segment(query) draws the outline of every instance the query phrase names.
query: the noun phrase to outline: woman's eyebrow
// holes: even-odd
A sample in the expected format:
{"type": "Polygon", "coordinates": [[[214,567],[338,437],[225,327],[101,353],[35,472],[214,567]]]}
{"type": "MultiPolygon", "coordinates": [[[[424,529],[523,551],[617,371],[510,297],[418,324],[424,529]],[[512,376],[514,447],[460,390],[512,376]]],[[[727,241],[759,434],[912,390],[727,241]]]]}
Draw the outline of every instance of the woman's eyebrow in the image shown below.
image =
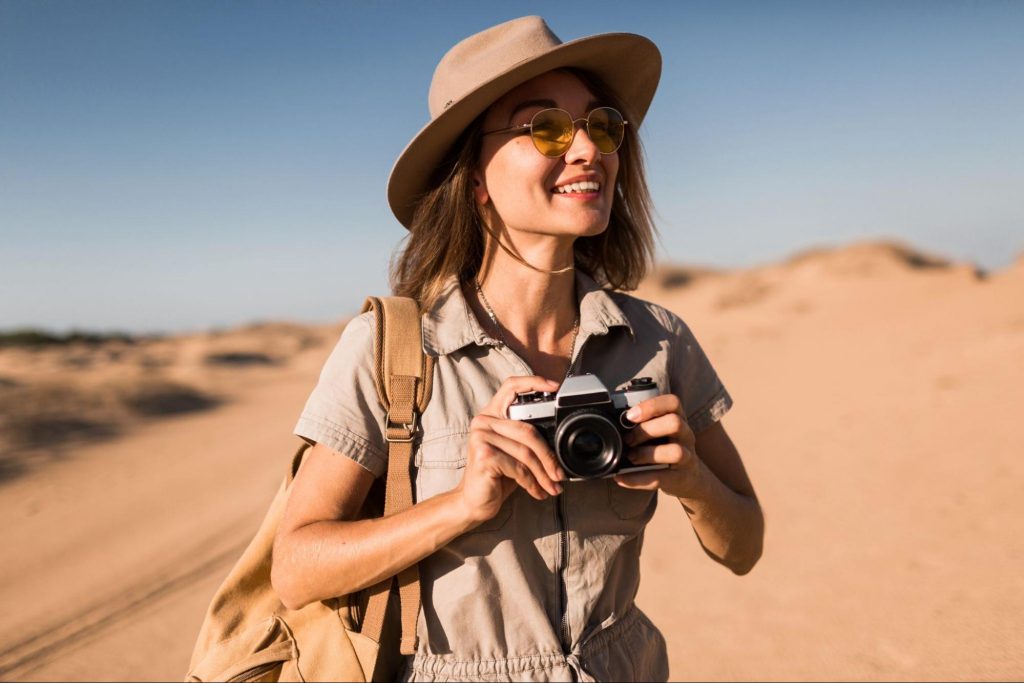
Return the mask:
{"type": "Polygon", "coordinates": [[[534,99],[521,102],[512,110],[508,118],[508,125],[511,125],[511,121],[518,112],[524,109],[534,107],[553,108],[557,106],[553,100],[547,99],[534,99]]]}

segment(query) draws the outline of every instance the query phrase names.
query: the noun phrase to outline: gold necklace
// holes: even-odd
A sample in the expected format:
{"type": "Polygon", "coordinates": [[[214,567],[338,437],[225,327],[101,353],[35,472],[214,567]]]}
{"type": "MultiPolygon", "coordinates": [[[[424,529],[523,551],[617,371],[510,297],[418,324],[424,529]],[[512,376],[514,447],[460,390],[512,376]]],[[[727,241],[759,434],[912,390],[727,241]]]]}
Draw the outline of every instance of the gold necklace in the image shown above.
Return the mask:
{"type": "MultiPolygon", "coordinates": [[[[482,285],[479,279],[475,279],[476,290],[487,313],[498,334],[500,343],[509,348],[511,348],[504,334],[502,326],[498,320],[482,289],[482,285]]],[[[568,377],[573,365],[573,356],[579,328],[580,318],[578,312],[574,321],[569,357],[570,364],[565,377],[568,377]]]]}

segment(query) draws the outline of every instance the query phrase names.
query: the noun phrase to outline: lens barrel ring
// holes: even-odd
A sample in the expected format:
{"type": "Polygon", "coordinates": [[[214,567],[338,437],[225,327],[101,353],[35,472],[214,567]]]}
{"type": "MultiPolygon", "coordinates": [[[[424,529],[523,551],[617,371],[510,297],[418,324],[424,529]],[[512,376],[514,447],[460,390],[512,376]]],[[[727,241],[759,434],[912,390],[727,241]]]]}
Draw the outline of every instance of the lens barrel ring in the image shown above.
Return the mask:
{"type": "Polygon", "coordinates": [[[594,478],[603,476],[616,470],[624,450],[620,430],[613,420],[603,411],[591,408],[583,408],[572,412],[559,420],[554,437],[555,454],[561,465],[572,477],[583,478],[594,478]]]}

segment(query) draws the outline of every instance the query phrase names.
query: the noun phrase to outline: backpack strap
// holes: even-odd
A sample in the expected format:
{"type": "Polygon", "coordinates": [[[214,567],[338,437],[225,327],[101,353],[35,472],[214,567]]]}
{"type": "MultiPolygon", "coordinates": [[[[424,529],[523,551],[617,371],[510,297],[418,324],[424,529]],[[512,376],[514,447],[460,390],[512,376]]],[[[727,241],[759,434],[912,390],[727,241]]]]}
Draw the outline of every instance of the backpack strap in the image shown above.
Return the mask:
{"type": "MultiPolygon", "coordinates": [[[[385,437],[388,444],[388,460],[384,516],[390,516],[413,506],[411,471],[413,447],[419,417],[430,399],[434,359],[423,352],[420,312],[415,300],[405,297],[368,297],[361,311],[371,310],[375,313],[376,331],[374,350],[375,381],[381,403],[386,411],[385,437]]],[[[393,584],[397,581],[401,610],[401,655],[414,654],[417,646],[416,627],[421,602],[418,565],[414,565],[372,587],[361,631],[377,643],[381,641],[387,607],[393,584]]]]}

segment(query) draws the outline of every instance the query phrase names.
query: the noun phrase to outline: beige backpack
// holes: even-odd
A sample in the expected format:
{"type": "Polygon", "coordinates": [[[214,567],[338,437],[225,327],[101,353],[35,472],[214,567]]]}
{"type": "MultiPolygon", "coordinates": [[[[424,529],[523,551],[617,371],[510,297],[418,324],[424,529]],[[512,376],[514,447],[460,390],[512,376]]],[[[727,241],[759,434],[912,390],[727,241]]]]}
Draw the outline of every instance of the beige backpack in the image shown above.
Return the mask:
{"type": "MultiPolygon", "coordinates": [[[[344,596],[289,611],[280,601],[270,582],[273,542],[287,502],[291,483],[309,446],[304,442],[292,460],[291,466],[257,534],[216,593],[207,612],[191,660],[187,681],[348,681],[394,680],[403,656],[416,652],[416,624],[420,603],[419,575],[416,564],[356,596],[344,596]],[[400,604],[401,642],[394,642],[398,631],[393,592],[400,604]]],[[[419,310],[414,300],[402,297],[370,298],[364,304],[363,311],[374,310],[376,321],[374,356],[378,394],[387,414],[386,435],[389,457],[383,507],[384,516],[396,513],[413,505],[410,471],[417,421],[430,399],[433,359],[423,354],[419,310]]],[[[365,516],[374,506],[372,499],[364,509],[365,516]]]]}

